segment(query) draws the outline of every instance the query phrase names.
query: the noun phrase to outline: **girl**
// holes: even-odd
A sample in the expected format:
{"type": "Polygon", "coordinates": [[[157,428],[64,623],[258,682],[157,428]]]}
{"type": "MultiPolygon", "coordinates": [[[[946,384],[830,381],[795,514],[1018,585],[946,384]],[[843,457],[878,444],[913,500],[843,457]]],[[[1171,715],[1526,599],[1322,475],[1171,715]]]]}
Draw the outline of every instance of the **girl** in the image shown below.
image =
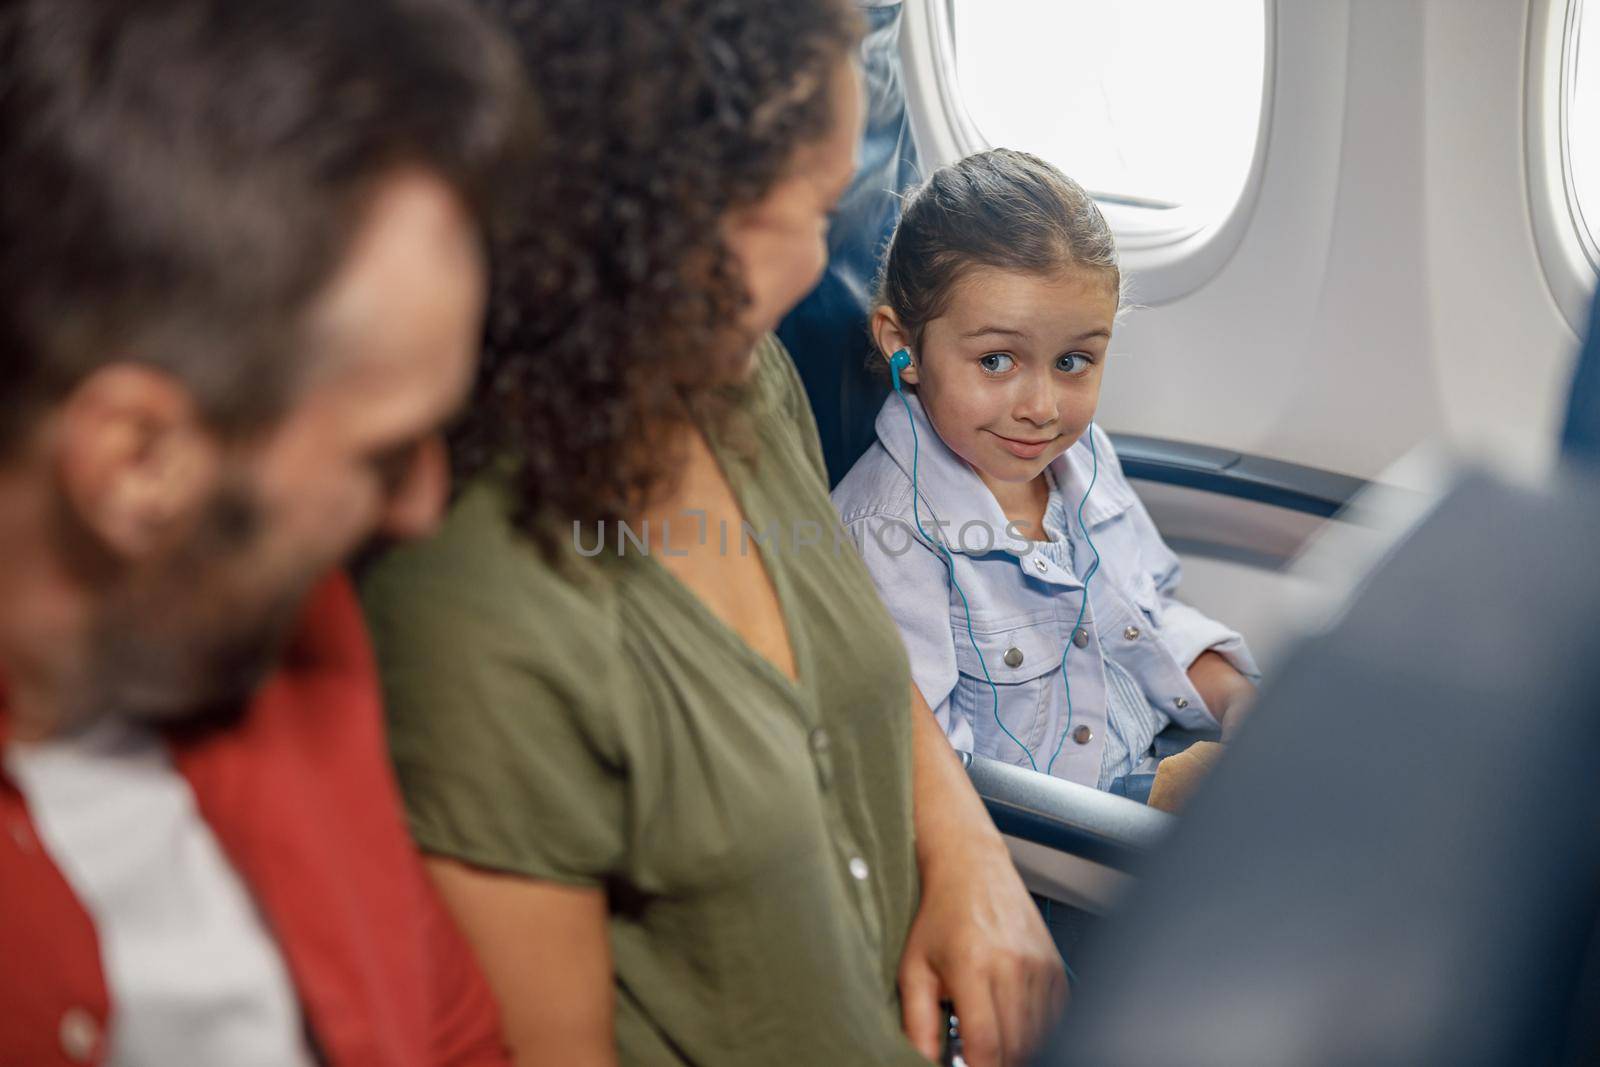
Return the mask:
{"type": "Polygon", "coordinates": [[[1240,635],[1175,599],[1180,567],[1122,474],[1109,438],[1092,423],[1122,289],[1112,234],[1090,195],[1054,167],[1030,155],[1000,148],[941,169],[907,200],[888,252],[871,329],[897,383],[876,420],[877,439],[832,496],[905,640],[916,683],[954,747],[1103,789],[1127,792],[1126,776],[1154,770],[1153,738],[1172,721],[1190,729],[1216,729],[1252,693],[1256,667],[1240,635]]]}

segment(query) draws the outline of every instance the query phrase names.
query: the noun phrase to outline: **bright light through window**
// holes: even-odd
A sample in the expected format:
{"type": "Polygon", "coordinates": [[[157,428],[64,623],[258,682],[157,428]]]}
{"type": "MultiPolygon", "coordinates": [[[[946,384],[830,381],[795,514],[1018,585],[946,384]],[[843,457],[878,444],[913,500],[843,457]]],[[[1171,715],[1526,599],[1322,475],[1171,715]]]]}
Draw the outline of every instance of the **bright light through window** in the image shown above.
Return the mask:
{"type": "Polygon", "coordinates": [[[1214,221],[1229,211],[1241,192],[1254,155],[1262,103],[1265,55],[1265,0],[950,0],[958,83],[968,114],[988,144],[1032,151],[1054,163],[1099,197],[1163,208],[1182,207],[1198,222],[1214,221]]]}
{"type": "Polygon", "coordinates": [[[1584,18],[1585,14],[1600,15],[1600,11],[1585,12],[1582,0],[1572,0],[1576,7],[1573,27],[1575,35],[1568,70],[1567,99],[1567,144],[1570,182],[1588,235],[1591,257],[1600,245],[1600,30],[1595,24],[1600,18],[1584,18]]]}

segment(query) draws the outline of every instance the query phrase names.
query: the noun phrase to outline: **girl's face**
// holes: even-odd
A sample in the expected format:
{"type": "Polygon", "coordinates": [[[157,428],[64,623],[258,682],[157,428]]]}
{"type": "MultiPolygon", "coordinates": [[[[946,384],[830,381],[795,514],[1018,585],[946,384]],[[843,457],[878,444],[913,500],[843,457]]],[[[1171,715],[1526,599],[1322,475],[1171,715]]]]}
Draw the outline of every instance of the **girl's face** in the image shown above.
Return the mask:
{"type": "MultiPolygon", "coordinates": [[[[956,282],[946,313],[927,324],[920,350],[911,349],[913,363],[902,378],[913,385],[940,437],[1001,497],[1040,476],[1047,465],[1077,441],[1093,420],[1119,296],[1110,276],[1096,269],[1072,268],[1044,276],[986,267],[971,270],[956,282]]],[[[879,343],[910,345],[879,311],[879,343]]]]}

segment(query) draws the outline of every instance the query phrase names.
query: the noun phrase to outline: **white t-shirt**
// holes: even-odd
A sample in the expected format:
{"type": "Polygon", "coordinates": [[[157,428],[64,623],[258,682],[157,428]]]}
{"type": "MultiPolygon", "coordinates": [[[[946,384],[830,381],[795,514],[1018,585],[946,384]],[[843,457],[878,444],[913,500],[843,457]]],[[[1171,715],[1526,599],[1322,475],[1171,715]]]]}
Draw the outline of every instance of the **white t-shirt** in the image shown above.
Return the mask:
{"type": "Polygon", "coordinates": [[[312,1067],[313,1061],[289,972],[250,894],[199,813],[189,784],[173,765],[167,746],[153,733],[110,720],[79,736],[8,745],[5,768],[26,798],[38,836],[96,926],[111,1009],[107,1063],[116,1067],[167,1067],[178,1064],[226,1064],[232,1067],[312,1067]]]}

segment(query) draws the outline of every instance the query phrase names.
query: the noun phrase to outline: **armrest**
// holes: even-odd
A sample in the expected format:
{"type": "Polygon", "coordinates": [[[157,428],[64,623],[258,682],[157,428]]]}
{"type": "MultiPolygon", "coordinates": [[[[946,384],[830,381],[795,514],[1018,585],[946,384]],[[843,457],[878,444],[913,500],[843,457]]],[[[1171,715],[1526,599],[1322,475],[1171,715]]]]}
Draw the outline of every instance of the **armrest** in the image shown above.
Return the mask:
{"type": "Polygon", "coordinates": [[[1173,818],[1128,799],[979,756],[963,753],[962,758],[971,780],[1000,832],[1119,870],[1128,871],[1164,836],[1173,818]]]}
{"type": "Polygon", "coordinates": [[[1317,468],[1234,451],[1139,435],[1111,434],[1126,476],[1132,479],[1175,485],[1254,501],[1321,517],[1333,517],[1369,484],[1366,480],[1317,468]]]}

